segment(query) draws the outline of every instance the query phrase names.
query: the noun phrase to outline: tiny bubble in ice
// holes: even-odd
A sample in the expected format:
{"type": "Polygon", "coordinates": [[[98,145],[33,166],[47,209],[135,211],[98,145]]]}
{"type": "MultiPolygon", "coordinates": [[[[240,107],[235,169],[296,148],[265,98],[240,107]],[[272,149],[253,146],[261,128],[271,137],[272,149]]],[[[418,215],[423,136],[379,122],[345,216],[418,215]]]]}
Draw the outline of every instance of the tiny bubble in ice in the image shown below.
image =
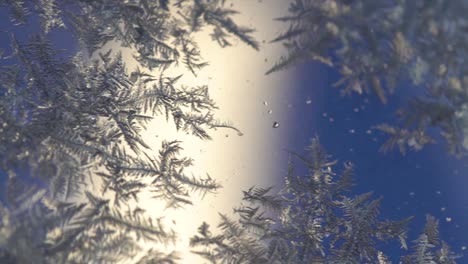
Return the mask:
{"type": "Polygon", "coordinates": [[[278,128],[279,127],[279,123],[275,121],[276,122],[274,122],[272,127],[274,128],[278,128]]]}

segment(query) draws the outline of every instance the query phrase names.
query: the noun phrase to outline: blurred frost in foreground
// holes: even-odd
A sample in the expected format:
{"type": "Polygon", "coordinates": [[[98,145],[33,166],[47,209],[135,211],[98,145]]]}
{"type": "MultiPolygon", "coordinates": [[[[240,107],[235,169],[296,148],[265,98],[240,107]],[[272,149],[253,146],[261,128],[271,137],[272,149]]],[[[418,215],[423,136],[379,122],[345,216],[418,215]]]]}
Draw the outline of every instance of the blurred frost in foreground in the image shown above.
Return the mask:
{"type": "Polygon", "coordinates": [[[414,146],[416,151],[434,140],[426,140],[428,127],[437,127],[447,142],[449,152],[458,156],[464,155],[468,149],[466,143],[468,137],[466,123],[461,116],[468,104],[468,37],[466,33],[468,29],[468,20],[466,16],[468,9],[468,2],[460,0],[436,0],[432,1],[412,0],[378,1],[348,0],[296,0],[290,5],[289,14],[277,19],[290,24],[289,30],[278,36],[274,41],[283,43],[289,54],[278,61],[267,73],[271,73],[299,63],[315,60],[323,63],[340,71],[342,78],[335,85],[341,87],[342,94],[359,93],[374,93],[384,105],[391,99],[389,95],[402,93],[402,83],[409,81],[415,86],[424,87],[425,92],[400,110],[402,122],[391,131],[387,129],[380,129],[390,134],[390,141],[401,140],[403,145],[414,146]],[[406,137],[404,133],[411,133],[416,137],[406,137]]]}

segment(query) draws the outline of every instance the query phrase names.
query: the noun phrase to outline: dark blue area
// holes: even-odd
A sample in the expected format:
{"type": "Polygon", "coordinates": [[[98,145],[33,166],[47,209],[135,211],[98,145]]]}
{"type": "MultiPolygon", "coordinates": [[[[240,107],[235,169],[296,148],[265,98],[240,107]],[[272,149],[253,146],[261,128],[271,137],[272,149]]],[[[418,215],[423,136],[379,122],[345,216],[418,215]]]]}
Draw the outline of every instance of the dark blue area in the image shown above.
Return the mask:
{"type": "MultiPolygon", "coordinates": [[[[373,126],[384,123],[397,124],[395,110],[403,106],[415,87],[404,84],[400,85],[395,95],[391,96],[387,105],[382,105],[375,95],[361,95],[341,96],[338,88],[331,86],[340,79],[339,73],[332,69],[317,63],[311,63],[301,67],[296,78],[295,96],[291,116],[295,116],[297,125],[291,130],[294,136],[290,136],[289,149],[301,150],[310,143],[311,136],[317,135],[328,153],[340,163],[351,161],[355,166],[355,182],[354,195],[374,191],[375,198],[383,196],[381,211],[382,218],[398,220],[409,216],[415,216],[410,226],[409,244],[422,232],[426,214],[430,214],[439,219],[441,238],[447,242],[456,253],[463,253],[462,246],[468,246],[468,195],[466,188],[468,177],[466,159],[457,159],[448,153],[443,142],[428,146],[418,152],[409,151],[403,156],[396,150],[385,154],[379,151],[380,146],[386,141],[386,136],[378,131],[372,130],[373,126]],[[306,98],[310,98],[311,102],[307,105],[306,98]]],[[[394,246],[388,246],[388,252],[394,262],[399,256],[405,252],[398,249],[398,244],[394,242],[394,246]]],[[[462,258],[458,263],[468,262],[468,258],[462,258]]]]}

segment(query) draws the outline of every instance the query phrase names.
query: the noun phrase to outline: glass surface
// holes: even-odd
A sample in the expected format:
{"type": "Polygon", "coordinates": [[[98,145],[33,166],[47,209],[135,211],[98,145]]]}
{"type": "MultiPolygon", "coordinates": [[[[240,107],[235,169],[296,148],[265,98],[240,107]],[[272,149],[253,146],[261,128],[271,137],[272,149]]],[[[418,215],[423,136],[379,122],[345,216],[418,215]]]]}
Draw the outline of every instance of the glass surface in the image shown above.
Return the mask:
{"type": "Polygon", "coordinates": [[[0,263],[408,263],[468,263],[464,255],[468,246],[468,195],[466,191],[468,134],[467,2],[462,0],[387,0],[375,1],[353,0],[98,0],[27,0],[0,1],[0,263]]]}

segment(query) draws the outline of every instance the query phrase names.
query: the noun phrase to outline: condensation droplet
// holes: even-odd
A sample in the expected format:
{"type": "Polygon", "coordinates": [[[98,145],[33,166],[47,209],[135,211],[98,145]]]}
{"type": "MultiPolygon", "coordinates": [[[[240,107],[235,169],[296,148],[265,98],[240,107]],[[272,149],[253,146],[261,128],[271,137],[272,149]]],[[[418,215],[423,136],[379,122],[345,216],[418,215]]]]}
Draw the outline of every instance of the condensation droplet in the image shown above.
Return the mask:
{"type": "Polygon", "coordinates": [[[268,106],[268,102],[267,101],[263,101],[263,105],[268,106]]]}
{"type": "Polygon", "coordinates": [[[268,112],[268,114],[272,114],[272,110],[270,109],[268,112]]]}
{"type": "Polygon", "coordinates": [[[279,127],[279,123],[275,121],[276,122],[274,122],[272,127],[274,128],[278,128],[279,127]]]}
{"type": "Polygon", "coordinates": [[[446,222],[451,222],[452,220],[452,218],[451,217],[447,217],[445,218],[446,222]]]}
{"type": "Polygon", "coordinates": [[[306,102],[306,104],[311,104],[312,102],[312,100],[311,99],[307,99],[306,102]]]}

